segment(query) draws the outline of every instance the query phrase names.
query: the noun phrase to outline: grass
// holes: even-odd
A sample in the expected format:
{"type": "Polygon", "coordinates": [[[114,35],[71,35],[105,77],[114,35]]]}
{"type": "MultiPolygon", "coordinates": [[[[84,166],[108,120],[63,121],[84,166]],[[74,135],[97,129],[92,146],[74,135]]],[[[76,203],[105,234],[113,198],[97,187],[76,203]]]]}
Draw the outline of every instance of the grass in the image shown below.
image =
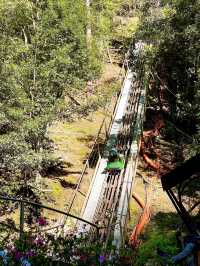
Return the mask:
{"type": "MultiPolygon", "coordinates": [[[[156,227],[149,226],[149,227],[146,233],[146,238],[144,242],[141,245],[138,251],[134,265],[137,266],[152,265],[157,266],[166,265],[166,261],[161,257],[158,256],[157,252],[157,248],[165,252],[171,256],[175,255],[178,250],[177,251],[176,243],[176,239],[175,232],[171,231],[163,233],[163,231],[159,231],[156,227]]],[[[171,263],[169,261],[167,265],[174,265],[171,263]]]]}
{"type": "Polygon", "coordinates": [[[93,122],[88,119],[82,119],[79,121],[68,124],[63,124],[63,122],[57,122],[50,128],[49,135],[56,145],[57,149],[56,154],[64,159],[65,162],[72,164],[72,166],[68,169],[72,170],[75,169],[75,170],[79,169],[83,166],[83,162],[87,154],[90,150],[90,147],[98,131],[100,125],[104,117],[103,112],[97,112],[93,113],[93,122]],[[86,137],[91,137],[89,142],[86,137]],[[87,139],[84,141],[82,140],[87,139]]]}

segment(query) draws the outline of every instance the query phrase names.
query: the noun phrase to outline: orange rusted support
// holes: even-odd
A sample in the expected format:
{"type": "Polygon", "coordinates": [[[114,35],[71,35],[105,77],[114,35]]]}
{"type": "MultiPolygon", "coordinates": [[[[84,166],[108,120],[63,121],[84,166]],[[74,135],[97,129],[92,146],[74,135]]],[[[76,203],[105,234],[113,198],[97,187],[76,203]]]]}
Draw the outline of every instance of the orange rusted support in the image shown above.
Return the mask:
{"type": "Polygon", "coordinates": [[[144,209],[145,205],[141,198],[134,192],[132,192],[132,196],[136,201],[141,208],[144,209]]]}
{"type": "Polygon", "coordinates": [[[148,203],[145,207],[141,216],[137,224],[133,230],[129,241],[131,246],[135,248],[136,247],[138,246],[140,242],[138,238],[138,237],[142,232],[144,229],[144,228],[148,223],[150,219],[151,214],[150,209],[150,203],[148,203]]]}
{"type": "Polygon", "coordinates": [[[155,170],[158,170],[160,166],[161,165],[157,162],[151,159],[144,153],[143,152],[143,157],[145,161],[149,166],[155,170]]]}

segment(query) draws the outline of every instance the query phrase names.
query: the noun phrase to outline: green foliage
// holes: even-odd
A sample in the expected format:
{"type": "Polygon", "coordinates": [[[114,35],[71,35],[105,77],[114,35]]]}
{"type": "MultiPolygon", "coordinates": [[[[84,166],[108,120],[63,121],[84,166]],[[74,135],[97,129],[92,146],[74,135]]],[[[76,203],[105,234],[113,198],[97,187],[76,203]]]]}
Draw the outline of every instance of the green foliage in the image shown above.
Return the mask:
{"type": "MultiPolygon", "coordinates": [[[[100,74],[104,44],[111,39],[114,26],[113,17],[127,2],[123,0],[112,1],[108,0],[92,0],[90,18],[84,1],[80,0],[73,2],[69,0],[44,0],[40,1],[24,0],[5,1],[0,0],[0,28],[1,32],[0,45],[0,139],[2,146],[2,151],[0,165],[1,175],[18,176],[22,175],[23,158],[27,158],[27,168],[32,171],[31,176],[34,176],[34,171],[40,171],[44,150],[48,150],[50,146],[46,130],[56,116],[62,112],[65,104],[65,94],[69,93],[73,96],[76,90],[84,88],[88,80],[94,79],[100,74]],[[92,39],[90,46],[87,41],[86,30],[89,23],[92,28],[92,39]],[[14,155],[12,151],[11,144],[14,138],[13,144],[16,150],[14,155]]],[[[99,99],[93,99],[88,103],[79,107],[68,106],[65,117],[70,118],[73,112],[84,114],[96,109],[99,104],[103,105],[104,98],[99,99]]]]}
{"type": "MultiPolygon", "coordinates": [[[[163,233],[163,231],[155,230],[151,231],[153,232],[149,232],[148,237],[144,243],[142,243],[139,249],[137,254],[135,264],[133,265],[142,266],[146,264],[147,263],[151,263],[148,265],[165,265],[165,261],[161,257],[160,258],[156,252],[157,248],[158,248],[172,256],[176,254],[177,250],[176,246],[176,242],[175,233],[173,232],[163,233]]],[[[172,263],[168,262],[169,264],[167,265],[173,265],[172,263]]]]}
{"type": "Polygon", "coordinates": [[[199,1],[196,0],[192,1],[183,0],[177,1],[166,0],[156,4],[154,1],[143,1],[141,9],[141,23],[136,35],[138,39],[143,40],[146,44],[146,53],[145,62],[147,70],[146,72],[150,81],[149,100],[149,104],[155,108],[159,107],[162,112],[184,131],[189,134],[197,133],[197,127],[199,119],[199,102],[200,80],[199,71],[200,67],[199,54],[200,50],[199,45],[200,32],[199,34],[200,20],[199,21],[200,14],[199,1]]]}
{"type": "Polygon", "coordinates": [[[0,144],[1,151],[0,162],[0,175],[7,176],[17,179],[24,176],[23,172],[25,168],[29,169],[30,177],[34,177],[34,172],[41,170],[43,160],[45,151],[50,148],[47,132],[48,127],[56,116],[59,106],[64,102],[65,92],[70,91],[73,87],[79,89],[85,86],[86,81],[97,76],[100,70],[98,57],[94,50],[88,48],[86,40],[85,31],[87,20],[85,3],[80,0],[74,2],[61,0],[57,1],[53,0],[44,0],[40,1],[22,0],[6,1],[2,0],[0,3],[0,27],[1,31],[0,46],[0,144]]]}
{"type": "Polygon", "coordinates": [[[113,1],[109,0],[92,0],[91,11],[92,14],[91,19],[91,26],[95,36],[96,40],[99,45],[98,51],[103,55],[101,56],[105,56],[105,48],[110,46],[112,42],[119,42],[123,48],[122,53],[124,54],[126,53],[132,39],[133,34],[137,26],[137,18],[135,18],[131,12],[135,5],[133,1],[129,0],[130,1],[124,0],[117,0],[113,1]],[[121,23],[123,19],[126,23],[121,23]]]}
{"type": "Polygon", "coordinates": [[[9,243],[2,242],[0,245],[3,251],[6,247],[8,251],[6,258],[6,260],[9,266],[16,265],[21,265],[23,260],[30,263],[34,266],[39,265],[69,265],[73,266],[104,265],[125,265],[130,265],[126,263],[126,259],[125,255],[127,255],[126,249],[122,253],[123,256],[119,256],[112,250],[113,246],[104,251],[103,245],[99,243],[97,239],[93,239],[91,243],[88,236],[81,236],[77,237],[71,235],[64,238],[62,237],[56,237],[50,234],[35,234],[37,235],[26,234],[23,239],[19,240],[14,240],[9,243]],[[112,253],[114,255],[109,255],[112,253]]]}
{"type": "MultiPolygon", "coordinates": [[[[200,48],[199,44],[200,34],[199,30],[200,26],[200,2],[197,0],[192,1],[184,0],[173,0],[153,1],[142,0],[140,10],[141,20],[135,36],[135,41],[143,41],[144,45],[144,56],[145,72],[142,77],[148,80],[148,107],[162,114],[165,121],[165,127],[161,130],[161,134],[168,140],[178,143],[179,145],[178,151],[182,151],[184,155],[184,159],[188,159],[196,153],[200,151],[199,139],[200,135],[198,126],[199,122],[200,78],[199,74],[200,64],[199,58],[200,48]]],[[[173,256],[177,252],[176,248],[175,233],[177,223],[166,214],[162,217],[159,212],[156,218],[160,218],[159,227],[154,216],[153,226],[147,231],[138,252],[135,265],[172,265],[169,261],[165,262],[160,259],[156,253],[157,247],[173,256]],[[166,232],[167,225],[175,226],[166,232]]],[[[195,184],[191,183],[184,192],[189,202],[196,202],[196,195],[198,195],[199,187],[195,184]]],[[[178,153],[176,149],[174,153],[178,158],[178,153]]],[[[187,201],[183,199],[185,206],[187,201]]],[[[171,216],[175,218],[175,213],[171,216]]]]}

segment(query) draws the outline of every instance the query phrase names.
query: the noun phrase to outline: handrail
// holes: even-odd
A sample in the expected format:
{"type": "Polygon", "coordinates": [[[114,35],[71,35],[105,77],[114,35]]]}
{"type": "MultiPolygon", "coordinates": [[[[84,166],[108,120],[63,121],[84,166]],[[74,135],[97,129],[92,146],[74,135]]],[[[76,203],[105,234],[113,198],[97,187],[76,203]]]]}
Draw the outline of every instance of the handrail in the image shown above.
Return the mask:
{"type": "MultiPolygon", "coordinates": [[[[84,219],[69,213],[65,212],[61,210],[56,209],[42,204],[30,201],[23,199],[18,199],[13,197],[1,196],[0,194],[0,200],[8,201],[19,202],[21,205],[22,203],[25,204],[32,205],[36,207],[42,208],[56,212],[73,218],[79,220],[92,226],[96,228],[98,232],[99,228],[96,224],[95,224],[84,219]]],[[[22,224],[20,227],[21,231],[23,230],[22,224]]]]}
{"type": "MultiPolygon", "coordinates": [[[[103,119],[97,134],[95,138],[90,152],[85,162],[84,167],[80,176],[78,182],[76,186],[76,188],[73,193],[71,198],[67,212],[69,213],[70,212],[76,198],[77,192],[80,192],[79,189],[84,176],[86,172],[87,168],[89,168],[89,161],[94,150],[94,148],[98,141],[99,136],[102,132],[101,133],[104,124],[106,123],[106,113],[103,119]]],[[[60,225],[64,225],[69,215],[66,215],[68,216],[64,218],[64,222],[63,220],[60,225]]],[[[98,148],[98,154],[99,158],[101,156],[98,148]]]]}

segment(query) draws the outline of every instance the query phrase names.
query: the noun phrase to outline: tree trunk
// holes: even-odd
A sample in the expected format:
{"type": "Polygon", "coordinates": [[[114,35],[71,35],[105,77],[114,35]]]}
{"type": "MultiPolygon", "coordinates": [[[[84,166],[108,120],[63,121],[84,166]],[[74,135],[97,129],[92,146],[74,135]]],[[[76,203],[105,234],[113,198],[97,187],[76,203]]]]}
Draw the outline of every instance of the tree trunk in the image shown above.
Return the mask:
{"type": "Polygon", "coordinates": [[[91,0],[86,0],[87,17],[87,21],[86,34],[86,38],[89,49],[91,45],[92,32],[91,31],[91,25],[90,20],[91,12],[90,10],[91,0]]]}

